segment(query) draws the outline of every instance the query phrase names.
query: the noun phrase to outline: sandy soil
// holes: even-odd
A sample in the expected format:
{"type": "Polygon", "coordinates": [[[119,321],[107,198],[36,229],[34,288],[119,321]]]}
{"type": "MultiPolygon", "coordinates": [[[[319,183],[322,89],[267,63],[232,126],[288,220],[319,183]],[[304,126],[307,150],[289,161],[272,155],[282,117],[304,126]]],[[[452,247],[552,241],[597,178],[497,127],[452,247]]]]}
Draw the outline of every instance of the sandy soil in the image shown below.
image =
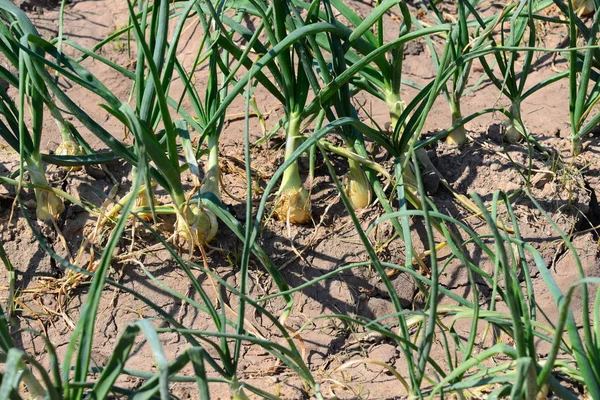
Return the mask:
{"type": "MultiPolygon", "coordinates": [[[[503,145],[500,132],[502,115],[486,115],[466,125],[473,142],[459,149],[440,144],[429,150],[433,162],[457,193],[479,193],[488,205],[495,189],[514,194],[513,203],[522,236],[540,252],[563,290],[578,278],[572,257],[550,225],[519,190],[524,181],[517,163],[529,163],[526,145],[503,145]]],[[[0,186],[0,236],[17,271],[23,310],[14,333],[19,345],[46,363],[43,339],[24,328],[47,333],[61,358],[86,295],[86,284],[79,285],[66,299],[51,292],[52,281],[65,275],[65,270],[39,247],[24,219],[17,215],[9,220],[14,189],[0,186]],[[63,307],[58,315],[49,312],[63,307]]],[[[325,166],[320,163],[312,189],[315,226],[289,227],[270,218],[265,224],[260,243],[293,287],[347,263],[368,260],[325,166]]],[[[389,363],[402,373],[404,368],[400,350],[391,341],[357,341],[353,327],[325,318],[306,326],[301,334],[307,363],[327,390],[334,390],[336,380],[348,386],[334,391],[341,398],[360,396],[372,398],[394,398],[404,392],[399,382],[379,367],[356,364],[352,369],[338,368],[348,361],[369,358],[389,363]]],[[[600,224],[600,157],[600,137],[595,133],[585,141],[585,154],[557,170],[534,152],[532,160],[537,181],[533,193],[563,230],[572,234],[587,274],[600,277],[598,233],[589,228],[600,224]]],[[[289,329],[298,329],[316,316],[331,313],[352,313],[373,319],[393,312],[393,307],[374,270],[354,269],[297,293],[294,310],[288,321],[289,329]]],[[[141,269],[139,262],[168,287],[193,297],[187,278],[165,251],[144,252],[136,261],[115,262],[110,277],[146,296],[187,326],[207,330],[213,326],[208,318],[187,307],[152,282],[141,269]]],[[[544,145],[568,157],[569,142],[568,89],[565,80],[534,94],[523,105],[523,118],[532,135],[544,145]]],[[[65,36],[89,48],[127,22],[126,3],[119,0],[74,0],[66,9],[65,36]]],[[[127,323],[156,316],[152,310],[127,293],[107,287],[100,305],[93,363],[103,366],[127,323]]],[[[300,380],[261,349],[244,347],[239,378],[287,399],[307,398],[300,380]]],[[[235,116],[244,109],[242,101],[233,105],[220,146],[224,184],[235,197],[244,197],[243,152],[243,121],[235,116]]],[[[73,194],[98,206],[114,184],[111,177],[95,167],[67,175],[55,168],[50,168],[52,182],[73,194]]],[[[234,286],[240,277],[235,262],[242,249],[234,235],[223,227],[208,254],[209,267],[234,286]]],[[[95,221],[83,209],[71,205],[59,226],[74,254],[95,221]]],[[[429,192],[440,211],[465,220],[481,235],[488,233],[485,223],[457,203],[448,191],[434,183],[429,192]]],[[[427,47],[417,42],[406,49],[405,78],[424,84],[434,76],[427,47]]],[[[284,156],[279,141],[256,149],[252,161],[258,186],[266,182],[284,156]]],[[[99,99],[64,81],[64,90],[111,132],[119,135],[123,128],[98,105],[99,99]]],[[[50,3],[20,2],[46,38],[55,36],[59,12],[50,3]]],[[[484,84],[467,96],[463,104],[463,115],[498,104],[506,105],[494,86],[484,84]]],[[[393,233],[389,225],[372,238],[382,260],[402,264],[405,250],[399,240],[388,241],[393,233]]],[[[130,83],[101,64],[87,61],[85,65],[123,100],[129,95],[130,83]]],[[[471,292],[466,271],[454,262],[443,269],[441,284],[465,296],[471,292]]],[[[393,280],[405,308],[420,307],[419,293],[415,283],[400,273],[393,280]]],[[[427,121],[425,136],[447,127],[451,121],[448,106],[440,98],[427,121]]],[[[566,64],[542,55],[535,63],[530,85],[564,68],[566,64]]],[[[152,236],[139,227],[132,244],[130,231],[119,246],[118,253],[146,249],[154,243],[152,236]]],[[[257,296],[276,291],[273,284],[256,262],[251,269],[251,292],[257,296]]],[[[106,45],[100,54],[124,66],[133,62],[124,40],[106,45]]],[[[256,99],[270,129],[282,115],[274,100],[259,92],[256,99]]],[[[551,315],[555,308],[545,285],[536,273],[531,273],[540,307],[551,315]]],[[[129,170],[119,161],[106,166],[121,186],[117,195],[126,194],[129,170]]],[[[151,366],[155,362],[149,349],[141,340],[128,365],[151,366]]],[[[163,337],[168,358],[173,358],[186,349],[186,340],[174,334],[163,337]]],[[[274,340],[271,321],[254,313],[247,318],[257,332],[274,340]]],[[[52,249],[64,257],[66,250],[52,227],[38,227],[52,249]]],[[[0,175],[16,170],[18,156],[4,149],[0,154],[0,175]]],[[[52,152],[61,138],[50,120],[44,133],[43,149],[52,152]]],[[[389,118],[379,102],[363,96],[363,107],[374,110],[374,118],[382,123],[389,118]]],[[[172,393],[181,398],[196,398],[195,387],[187,384],[173,384],[172,393]]],[[[378,205],[359,213],[364,227],[383,214],[378,205]]],[[[223,199],[242,221],[246,204],[224,194],[223,199]]],[[[564,31],[551,30],[544,37],[548,47],[560,43],[564,31]]],[[[472,254],[473,259],[484,271],[493,272],[492,262],[480,254],[472,254]]],[[[207,292],[218,298],[212,281],[199,272],[197,278],[207,292]]],[[[424,228],[418,220],[413,221],[415,243],[422,243],[424,228]]],[[[213,398],[228,398],[228,389],[217,384],[212,389],[213,398]]],[[[253,140],[263,135],[257,119],[251,121],[253,140]]],[[[266,308],[278,315],[283,303],[273,300],[266,308]]],[[[361,13],[368,13],[368,3],[351,2],[361,13]]],[[[136,379],[119,382],[128,388],[141,384],[136,379]]],[[[490,296],[490,288],[482,284],[479,288],[482,296],[490,296]]],[[[6,284],[6,272],[0,270],[0,287],[6,284]]],[[[89,137],[93,148],[102,149],[102,143],[89,137]]],[[[476,81],[484,71],[476,68],[471,80],[476,81]]],[[[434,351],[434,358],[444,356],[439,345],[434,351]]],[[[342,161],[336,164],[340,176],[345,172],[342,161]]],[[[577,298],[573,310],[581,310],[581,298],[577,298]]],[[[406,89],[405,95],[409,99],[415,89],[406,89]]],[[[450,304],[450,299],[442,299],[441,304],[450,304]]]]}

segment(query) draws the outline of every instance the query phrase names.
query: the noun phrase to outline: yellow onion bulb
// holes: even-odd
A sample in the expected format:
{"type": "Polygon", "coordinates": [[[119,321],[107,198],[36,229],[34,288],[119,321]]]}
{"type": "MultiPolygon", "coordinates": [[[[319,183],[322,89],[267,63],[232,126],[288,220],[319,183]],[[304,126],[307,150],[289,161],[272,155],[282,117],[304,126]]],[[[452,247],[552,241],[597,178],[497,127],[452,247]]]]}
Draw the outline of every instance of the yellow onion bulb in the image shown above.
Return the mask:
{"type": "Polygon", "coordinates": [[[218,229],[218,222],[215,214],[211,211],[193,204],[186,208],[184,212],[185,216],[177,215],[176,232],[178,236],[195,245],[202,245],[208,243],[213,240],[217,233],[218,229]]]}
{"type": "Polygon", "coordinates": [[[302,187],[298,188],[290,187],[280,192],[275,209],[275,216],[281,221],[288,221],[293,224],[307,224],[311,219],[311,206],[310,197],[308,191],[302,187]]]}
{"type": "Polygon", "coordinates": [[[519,142],[524,135],[524,127],[521,121],[520,105],[513,103],[509,108],[510,118],[504,122],[504,138],[507,142],[511,143],[515,143],[519,142]]]}
{"type": "Polygon", "coordinates": [[[513,120],[509,120],[504,123],[504,137],[507,142],[512,143],[516,143],[520,141],[523,135],[516,125],[513,120]]]}
{"type": "Polygon", "coordinates": [[[46,222],[50,222],[54,220],[57,220],[62,213],[65,209],[64,203],[58,196],[51,192],[44,190],[36,190],[36,216],[38,220],[46,222]]]}
{"type": "Polygon", "coordinates": [[[370,183],[366,175],[360,166],[351,162],[350,169],[345,178],[344,186],[345,192],[352,205],[356,209],[361,209],[366,207],[371,203],[372,195],[370,183]]]}
{"type": "MultiPolygon", "coordinates": [[[[83,155],[84,153],[82,149],[78,144],[73,141],[64,141],[56,148],[55,154],[61,156],[72,156],[83,155]]],[[[62,166],[63,169],[68,172],[78,171],[83,168],[80,166],[62,166]]]]}
{"type": "Polygon", "coordinates": [[[248,397],[243,389],[243,384],[241,384],[234,376],[234,378],[230,384],[230,386],[232,397],[230,397],[234,400],[249,400],[249,397],[248,397]]]}
{"type": "Polygon", "coordinates": [[[249,397],[245,394],[244,390],[240,387],[240,388],[233,390],[232,391],[232,399],[235,400],[249,400],[249,397]]]}
{"type": "Polygon", "coordinates": [[[401,115],[405,108],[405,102],[401,100],[396,100],[396,101],[389,103],[388,104],[389,111],[391,122],[391,129],[395,131],[396,125],[401,115]]]}
{"type": "Polygon", "coordinates": [[[574,9],[578,16],[583,16],[591,14],[595,12],[595,5],[593,0],[573,0],[573,5],[574,9]]]}
{"type": "MultiPolygon", "coordinates": [[[[147,193],[143,192],[145,193],[140,193],[136,198],[136,208],[150,207],[150,201],[147,193]]],[[[153,217],[151,212],[138,212],[138,216],[143,219],[147,222],[151,221],[153,217]]],[[[153,204],[156,204],[155,199],[152,199],[153,204]]]]}
{"type": "MultiPolygon", "coordinates": [[[[466,132],[465,126],[461,125],[450,132],[446,139],[446,143],[451,146],[462,146],[468,142],[468,138],[466,132]]],[[[452,124],[453,126],[460,122],[462,118],[461,112],[452,112],[452,124]]]]}

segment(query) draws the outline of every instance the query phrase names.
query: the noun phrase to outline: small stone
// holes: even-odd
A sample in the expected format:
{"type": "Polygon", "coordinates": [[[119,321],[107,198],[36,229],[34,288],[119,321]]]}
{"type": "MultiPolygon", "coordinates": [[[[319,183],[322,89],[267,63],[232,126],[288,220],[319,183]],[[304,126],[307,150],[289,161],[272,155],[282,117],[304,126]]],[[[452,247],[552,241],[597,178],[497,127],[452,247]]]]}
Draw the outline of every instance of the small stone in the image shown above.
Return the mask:
{"type": "Polygon", "coordinates": [[[404,48],[404,54],[405,56],[410,55],[414,55],[414,56],[418,55],[422,53],[424,49],[424,45],[421,41],[417,41],[413,40],[407,43],[404,48]]]}
{"type": "Polygon", "coordinates": [[[383,362],[387,364],[393,364],[393,362],[396,357],[396,347],[390,344],[385,343],[377,346],[370,352],[369,357],[372,360],[383,362]]]}
{"type": "Polygon", "coordinates": [[[91,165],[88,165],[84,166],[86,173],[93,178],[97,180],[100,180],[105,178],[106,176],[105,172],[100,168],[96,166],[91,165]]]}
{"type": "Polygon", "coordinates": [[[384,299],[375,297],[371,297],[368,301],[364,310],[360,310],[362,315],[368,318],[374,319],[378,319],[394,313],[395,311],[394,307],[391,301],[384,299]]]}
{"type": "Polygon", "coordinates": [[[532,185],[537,188],[542,188],[548,183],[552,181],[554,177],[554,174],[550,172],[546,171],[542,172],[539,172],[535,175],[531,181],[532,185]]]}
{"type": "Polygon", "coordinates": [[[423,181],[425,189],[427,195],[434,195],[438,190],[440,182],[440,178],[433,172],[428,172],[424,174],[423,175],[423,181]]]}
{"type": "Polygon", "coordinates": [[[521,185],[515,182],[511,181],[505,183],[504,188],[502,188],[503,191],[507,193],[515,191],[521,188],[521,185]]]}
{"type": "Polygon", "coordinates": [[[37,206],[36,200],[30,199],[25,201],[24,202],[25,207],[29,209],[35,209],[37,206]]]}

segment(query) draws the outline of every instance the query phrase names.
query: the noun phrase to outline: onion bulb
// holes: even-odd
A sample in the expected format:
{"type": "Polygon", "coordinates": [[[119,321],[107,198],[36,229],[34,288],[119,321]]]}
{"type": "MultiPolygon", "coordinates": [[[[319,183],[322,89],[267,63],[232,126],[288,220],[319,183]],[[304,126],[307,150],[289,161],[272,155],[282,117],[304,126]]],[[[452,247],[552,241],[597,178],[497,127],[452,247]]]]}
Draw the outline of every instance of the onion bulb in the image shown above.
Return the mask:
{"type": "Polygon", "coordinates": [[[218,229],[218,222],[214,213],[204,207],[193,204],[185,208],[184,215],[177,214],[176,233],[178,236],[195,245],[202,245],[210,242],[216,236],[218,229]]]}
{"type": "Polygon", "coordinates": [[[275,209],[275,213],[279,220],[284,221],[288,221],[293,224],[307,224],[311,219],[311,206],[310,197],[308,191],[301,186],[299,188],[295,187],[289,187],[281,191],[280,192],[275,209]]]}
{"type": "Polygon", "coordinates": [[[345,193],[355,209],[359,209],[367,207],[371,203],[372,195],[370,183],[366,175],[358,163],[353,160],[349,160],[349,171],[345,178],[344,186],[345,188],[345,193]]]}
{"type": "Polygon", "coordinates": [[[573,7],[578,16],[583,16],[591,14],[595,12],[595,7],[594,0],[573,0],[573,7]]]}
{"type": "Polygon", "coordinates": [[[249,400],[249,398],[245,393],[242,388],[238,388],[240,389],[234,390],[232,392],[232,399],[235,400],[249,400]]]}
{"type": "MultiPolygon", "coordinates": [[[[84,153],[82,149],[78,144],[73,141],[69,140],[65,140],[56,148],[55,154],[61,156],[72,156],[83,155],[84,153]]],[[[83,168],[80,166],[62,166],[63,169],[68,172],[78,171],[83,168]]]]}
{"type": "MultiPolygon", "coordinates": [[[[136,208],[141,208],[150,207],[150,200],[148,194],[145,192],[138,194],[136,198],[136,208]]],[[[151,212],[140,212],[139,211],[138,216],[143,219],[147,222],[152,220],[153,219],[152,214],[151,212]]],[[[154,198],[153,197],[152,201],[154,205],[156,202],[154,198]]]]}
{"type": "MultiPolygon", "coordinates": [[[[311,207],[310,196],[307,190],[303,187],[299,172],[298,163],[295,159],[284,171],[280,188],[278,192],[278,197],[274,212],[276,217],[282,221],[287,221],[293,224],[303,224],[308,223],[311,219],[311,207]]],[[[285,160],[289,160],[297,149],[300,137],[300,124],[301,122],[299,113],[292,113],[289,119],[286,136],[285,160]]]]}
{"type": "Polygon", "coordinates": [[[65,209],[62,199],[48,189],[42,189],[45,188],[49,188],[49,186],[45,176],[41,161],[39,157],[31,157],[26,159],[27,168],[32,183],[37,186],[34,190],[36,201],[36,216],[38,220],[46,222],[56,221],[65,209]]]}
{"type": "Polygon", "coordinates": [[[243,384],[239,384],[241,383],[236,379],[238,378],[234,378],[230,384],[230,388],[233,400],[249,400],[249,398],[245,393],[243,389],[243,384]]]}
{"type": "Polygon", "coordinates": [[[510,143],[516,143],[520,141],[524,134],[524,127],[521,121],[520,110],[520,106],[513,103],[509,108],[509,112],[512,116],[504,122],[504,139],[510,143]]]}
{"type": "MultiPolygon", "coordinates": [[[[466,144],[468,141],[464,125],[461,125],[450,132],[446,139],[446,144],[453,146],[460,146],[466,144]]],[[[458,123],[462,120],[462,116],[460,110],[452,111],[452,127],[458,123]]]]}
{"type": "Polygon", "coordinates": [[[49,222],[57,220],[64,210],[65,208],[63,201],[59,197],[53,193],[45,190],[35,189],[36,199],[36,216],[39,221],[49,222]]]}

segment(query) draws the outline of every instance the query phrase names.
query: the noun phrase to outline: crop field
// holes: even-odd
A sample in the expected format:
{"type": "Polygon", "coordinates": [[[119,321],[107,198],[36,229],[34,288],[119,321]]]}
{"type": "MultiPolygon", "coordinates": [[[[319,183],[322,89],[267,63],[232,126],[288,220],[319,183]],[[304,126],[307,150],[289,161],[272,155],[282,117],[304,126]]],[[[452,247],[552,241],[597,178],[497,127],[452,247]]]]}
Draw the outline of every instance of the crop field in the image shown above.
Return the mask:
{"type": "Polygon", "coordinates": [[[600,10],[598,0],[0,0],[0,400],[7,399],[477,399],[600,399],[600,10]]]}

